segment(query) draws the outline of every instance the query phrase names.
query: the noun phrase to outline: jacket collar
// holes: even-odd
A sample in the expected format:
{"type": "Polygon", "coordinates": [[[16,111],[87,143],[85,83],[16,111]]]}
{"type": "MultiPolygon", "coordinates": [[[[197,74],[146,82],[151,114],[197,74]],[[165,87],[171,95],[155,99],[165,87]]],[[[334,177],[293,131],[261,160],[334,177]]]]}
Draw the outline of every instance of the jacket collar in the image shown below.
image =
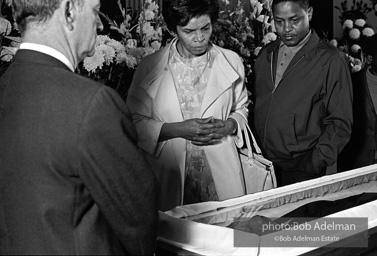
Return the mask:
{"type": "MultiPolygon", "coordinates": [[[[320,41],[320,40],[317,34],[314,30],[311,30],[311,35],[308,41],[300,50],[296,55],[299,59],[301,56],[305,56],[306,59],[312,59],[315,55],[317,53],[318,45],[320,41]]],[[[273,51],[275,56],[277,56],[280,47],[281,41],[281,39],[277,39],[279,40],[274,41],[270,48],[267,49],[268,54],[271,54],[273,51]]]]}
{"type": "Polygon", "coordinates": [[[64,63],[57,59],[51,56],[37,51],[25,49],[19,49],[15,55],[14,58],[14,62],[25,62],[37,64],[47,66],[59,68],[71,71],[64,63]]]}
{"type": "MultiPolygon", "coordinates": [[[[203,100],[202,105],[201,114],[204,115],[215,100],[235,82],[240,77],[231,65],[219,47],[212,45],[217,54],[216,59],[213,64],[211,73],[203,100]]],[[[152,58],[147,59],[144,61],[148,61],[148,65],[153,67],[148,73],[145,78],[141,80],[140,86],[146,91],[151,98],[156,99],[156,94],[161,93],[164,95],[171,95],[176,93],[174,82],[171,76],[165,76],[161,75],[169,69],[168,65],[170,46],[171,48],[176,38],[171,43],[161,50],[155,53],[156,55],[152,58]],[[155,80],[161,80],[156,82],[154,82],[155,80]]],[[[177,99],[174,98],[169,104],[175,105],[171,109],[177,109],[176,118],[181,115],[179,103],[177,99]]],[[[155,100],[155,103],[158,109],[158,104],[162,104],[166,105],[166,98],[155,100]]]]}
{"type": "MultiPolygon", "coordinates": [[[[169,57],[170,48],[174,45],[174,43],[178,38],[174,38],[168,45],[161,50],[156,52],[156,57],[154,58],[155,62],[150,65],[155,68],[152,68],[144,80],[142,88],[146,89],[149,86],[151,82],[157,79],[157,77],[161,75],[163,71],[167,68],[169,57]]],[[[215,74],[218,75],[222,75],[226,82],[227,80],[231,83],[237,80],[239,76],[232,66],[230,65],[228,61],[223,54],[219,47],[213,44],[212,43],[213,48],[219,53],[217,57],[220,60],[216,62],[222,64],[216,66],[222,71],[221,74],[215,74]]]]}

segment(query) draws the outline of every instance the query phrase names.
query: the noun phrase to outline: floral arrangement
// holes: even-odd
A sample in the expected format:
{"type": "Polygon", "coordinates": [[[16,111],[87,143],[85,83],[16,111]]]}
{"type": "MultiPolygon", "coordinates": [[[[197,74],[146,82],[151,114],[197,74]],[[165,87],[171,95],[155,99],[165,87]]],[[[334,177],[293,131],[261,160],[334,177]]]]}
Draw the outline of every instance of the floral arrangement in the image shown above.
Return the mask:
{"type": "Polygon", "coordinates": [[[262,46],[272,41],[276,40],[276,35],[273,31],[271,9],[271,0],[256,0],[244,1],[238,0],[235,8],[231,6],[228,0],[220,1],[220,10],[219,19],[213,30],[212,41],[219,46],[232,50],[239,54],[245,66],[245,82],[247,86],[250,81],[255,58],[262,46]]]}
{"type": "MultiPolygon", "coordinates": [[[[341,3],[341,7],[337,6],[334,7],[342,12],[340,16],[339,15],[339,20],[342,25],[343,29],[343,35],[341,39],[334,39],[329,42],[342,51],[348,56],[351,69],[352,72],[356,72],[360,71],[365,64],[363,49],[365,42],[365,40],[375,34],[374,28],[367,23],[367,14],[372,11],[372,8],[367,4],[362,1],[353,0],[353,4],[349,10],[347,4],[347,0],[345,0],[341,3]]],[[[377,0],[372,1],[372,3],[374,8],[377,8],[377,3],[377,0]]],[[[376,10],[377,15],[377,9],[376,10]]]]}
{"type": "MultiPolygon", "coordinates": [[[[97,36],[94,55],[84,59],[77,69],[78,73],[92,79],[99,81],[116,90],[125,99],[135,70],[142,58],[158,50],[174,37],[167,29],[162,16],[159,11],[159,7],[154,0],[143,0],[142,9],[137,13],[124,8],[120,0],[116,0],[121,17],[120,22],[115,21],[105,14],[101,13],[102,17],[110,27],[111,33],[97,36]]],[[[276,36],[272,20],[271,9],[271,0],[240,0],[236,1],[222,0],[220,4],[220,15],[218,23],[214,26],[212,42],[222,47],[230,49],[239,54],[245,66],[246,86],[250,82],[254,61],[261,47],[270,42],[276,40],[276,36]]],[[[19,37],[13,36],[12,31],[16,31],[15,26],[11,27],[9,20],[0,18],[1,54],[2,67],[6,68],[3,62],[11,60],[20,42],[19,37]]],[[[7,0],[1,4],[9,6],[11,1],[7,0]]]]}
{"type": "MultiPolygon", "coordinates": [[[[95,52],[94,56],[86,58],[80,66],[79,71],[82,74],[92,79],[100,81],[115,89],[125,98],[133,75],[134,71],[142,58],[156,51],[166,44],[173,36],[167,29],[162,16],[159,12],[159,6],[152,0],[145,0],[141,11],[138,15],[134,15],[126,11],[119,0],[117,3],[122,16],[122,20],[119,24],[103,13],[103,16],[110,26],[110,29],[116,32],[120,37],[119,42],[107,36],[101,35],[97,37],[95,52]],[[136,16],[137,20],[131,19],[136,16]]],[[[225,0],[220,3],[220,17],[218,23],[214,26],[212,42],[222,47],[230,49],[238,53],[244,62],[246,75],[246,83],[249,83],[255,58],[260,48],[264,45],[276,39],[276,36],[271,25],[272,18],[270,8],[271,0],[238,1],[235,8],[231,7],[229,0],[225,0]],[[247,7],[248,12],[244,11],[247,7]]]]}
{"type": "Polygon", "coordinates": [[[159,6],[152,0],[145,0],[143,7],[136,21],[132,19],[132,13],[127,13],[119,0],[117,3],[123,19],[119,25],[116,21],[110,19],[108,15],[101,14],[109,24],[111,29],[117,32],[121,37],[120,41],[115,40],[106,35],[101,35],[97,36],[95,48],[95,54],[91,57],[86,57],[79,67],[79,73],[95,80],[100,81],[113,88],[124,98],[125,98],[132,79],[133,74],[137,66],[142,58],[160,49],[163,43],[163,35],[164,24],[162,16],[159,13],[159,6]]]}
{"type": "MultiPolygon", "coordinates": [[[[14,22],[13,26],[9,20],[13,19],[10,17],[0,15],[0,76],[3,74],[13,58],[14,55],[18,49],[21,42],[21,39],[19,33],[18,28],[14,22]]],[[[11,0],[7,0],[4,2],[0,1],[0,6],[2,11],[0,14],[3,14],[3,9],[7,8],[9,11],[11,4],[11,0]]]]}

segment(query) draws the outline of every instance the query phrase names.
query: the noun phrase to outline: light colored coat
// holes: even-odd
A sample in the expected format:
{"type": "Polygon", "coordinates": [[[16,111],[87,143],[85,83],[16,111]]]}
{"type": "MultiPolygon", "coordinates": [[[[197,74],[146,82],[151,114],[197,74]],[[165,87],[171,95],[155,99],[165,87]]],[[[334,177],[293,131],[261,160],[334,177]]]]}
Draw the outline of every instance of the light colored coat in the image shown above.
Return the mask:
{"type": "MultiPolygon", "coordinates": [[[[160,203],[160,210],[167,210],[182,204],[185,173],[186,147],[186,140],[179,138],[158,142],[161,128],[164,123],[180,122],[184,120],[182,114],[173,79],[168,67],[169,51],[174,41],[163,49],[144,58],[136,70],[127,100],[127,105],[132,113],[132,117],[138,133],[139,139],[138,145],[147,153],[146,155],[153,168],[161,186],[160,203]]],[[[249,102],[247,89],[244,84],[244,67],[238,55],[234,52],[213,45],[214,49],[219,52],[214,61],[201,109],[201,119],[212,116],[217,119],[227,120],[230,116],[238,122],[238,131],[237,136],[226,136],[220,144],[203,147],[212,172],[219,199],[221,200],[244,195],[244,184],[242,170],[236,145],[240,147],[243,143],[241,133],[242,122],[246,122],[248,115],[247,107],[249,102]]]]}

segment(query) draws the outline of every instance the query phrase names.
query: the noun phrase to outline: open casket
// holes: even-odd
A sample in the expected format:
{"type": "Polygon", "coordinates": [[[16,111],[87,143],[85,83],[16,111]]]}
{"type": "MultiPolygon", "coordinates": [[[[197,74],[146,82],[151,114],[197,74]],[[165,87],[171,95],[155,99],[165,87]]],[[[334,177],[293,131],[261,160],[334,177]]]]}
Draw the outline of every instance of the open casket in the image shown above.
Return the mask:
{"type": "MultiPolygon", "coordinates": [[[[377,254],[377,164],[366,167],[327,176],[291,185],[240,197],[218,202],[210,202],[181,206],[166,212],[160,212],[160,231],[157,252],[173,255],[189,255],[193,254],[206,255],[310,255],[322,255],[331,252],[332,255],[353,255],[372,250],[377,254]],[[260,216],[264,218],[277,218],[286,216],[302,207],[318,202],[337,202],[365,194],[373,195],[369,201],[338,211],[322,217],[322,220],[337,218],[341,219],[356,218],[365,218],[365,228],[367,236],[359,236],[355,235],[352,241],[357,244],[366,239],[367,246],[356,248],[347,248],[341,250],[341,241],[327,243],[328,246],[307,246],[289,247],[263,246],[263,241],[267,241],[264,235],[250,234],[254,245],[249,247],[241,246],[235,246],[235,233],[243,232],[229,227],[238,219],[260,216]]],[[[347,241],[344,235],[348,231],[343,230],[335,232],[343,232],[342,240],[347,241]]]]}

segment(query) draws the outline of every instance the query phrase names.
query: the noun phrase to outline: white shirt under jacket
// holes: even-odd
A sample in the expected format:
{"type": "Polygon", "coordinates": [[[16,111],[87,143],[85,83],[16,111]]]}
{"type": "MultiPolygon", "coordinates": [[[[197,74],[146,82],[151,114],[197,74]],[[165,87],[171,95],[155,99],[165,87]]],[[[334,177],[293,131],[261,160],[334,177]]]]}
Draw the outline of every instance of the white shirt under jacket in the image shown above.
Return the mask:
{"type": "MultiPolygon", "coordinates": [[[[136,127],[139,138],[138,146],[144,151],[161,186],[160,203],[160,210],[165,211],[182,204],[183,196],[183,188],[185,172],[186,146],[186,140],[179,138],[158,142],[161,127],[165,123],[180,122],[184,120],[182,114],[173,79],[168,67],[169,51],[175,39],[169,45],[157,52],[144,58],[139,65],[134,75],[126,103],[132,114],[133,121],[136,127]]],[[[235,52],[213,45],[214,49],[219,52],[215,58],[203,101],[201,111],[201,118],[212,117],[225,120],[230,117],[234,118],[238,124],[237,135],[225,136],[220,144],[203,147],[212,172],[219,200],[223,200],[244,195],[244,184],[241,166],[237,149],[243,145],[241,129],[248,116],[248,92],[244,83],[244,67],[239,56],[235,52]]]]}

